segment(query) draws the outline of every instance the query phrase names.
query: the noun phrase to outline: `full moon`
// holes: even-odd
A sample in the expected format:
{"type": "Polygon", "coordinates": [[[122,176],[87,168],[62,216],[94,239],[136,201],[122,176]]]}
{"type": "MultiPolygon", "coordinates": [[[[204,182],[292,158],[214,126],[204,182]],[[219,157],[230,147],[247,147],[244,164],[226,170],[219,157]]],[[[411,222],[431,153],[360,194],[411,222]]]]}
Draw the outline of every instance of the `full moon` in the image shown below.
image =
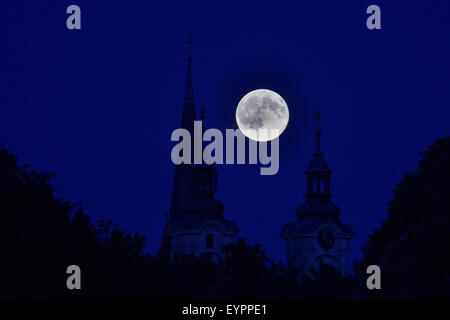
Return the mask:
{"type": "Polygon", "coordinates": [[[237,107],[236,114],[236,120],[239,128],[244,135],[253,140],[258,141],[268,141],[277,138],[285,129],[289,120],[289,112],[287,104],[280,95],[273,91],[265,89],[259,89],[247,93],[240,101],[237,107]]]}

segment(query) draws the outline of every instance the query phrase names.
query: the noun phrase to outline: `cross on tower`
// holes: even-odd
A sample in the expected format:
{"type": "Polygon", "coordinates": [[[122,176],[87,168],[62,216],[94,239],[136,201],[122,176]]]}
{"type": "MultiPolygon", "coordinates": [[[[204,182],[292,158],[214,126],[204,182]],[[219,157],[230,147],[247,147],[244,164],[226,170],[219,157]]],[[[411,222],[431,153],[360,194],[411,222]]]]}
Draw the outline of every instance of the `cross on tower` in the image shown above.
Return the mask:
{"type": "Polygon", "coordinates": [[[319,109],[315,111],[314,114],[314,120],[316,120],[318,126],[320,125],[320,121],[323,119],[321,118],[322,112],[319,110],[321,109],[319,109]]]}
{"type": "Polygon", "coordinates": [[[194,43],[194,42],[191,37],[190,35],[187,40],[185,42],[188,46],[188,58],[189,66],[189,68],[192,60],[191,51],[192,44],[194,43]]]}
{"type": "Polygon", "coordinates": [[[322,116],[322,112],[318,109],[318,110],[314,112],[314,120],[316,121],[316,125],[317,125],[315,136],[316,134],[316,152],[320,152],[320,138],[322,134],[320,127],[320,122],[322,119],[321,114],[322,116]]]}
{"type": "Polygon", "coordinates": [[[203,106],[200,110],[200,118],[203,122],[205,119],[205,109],[203,106]]]}

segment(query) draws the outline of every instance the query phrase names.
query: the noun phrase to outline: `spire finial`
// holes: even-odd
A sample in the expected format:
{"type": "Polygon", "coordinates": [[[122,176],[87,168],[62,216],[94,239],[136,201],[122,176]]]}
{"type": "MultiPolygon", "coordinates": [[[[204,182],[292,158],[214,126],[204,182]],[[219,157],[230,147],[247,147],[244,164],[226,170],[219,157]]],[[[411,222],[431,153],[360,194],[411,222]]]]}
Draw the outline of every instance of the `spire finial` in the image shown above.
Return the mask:
{"type": "Polygon", "coordinates": [[[185,42],[188,46],[188,66],[190,70],[191,67],[192,58],[191,51],[192,45],[194,42],[191,37],[192,36],[188,36],[188,38],[185,42]]]}
{"type": "Polygon", "coordinates": [[[316,134],[315,132],[316,138],[316,152],[321,152],[320,147],[320,139],[322,134],[320,126],[320,122],[322,119],[321,114],[322,116],[322,112],[318,108],[314,113],[314,119],[316,122],[316,134]]]}
{"type": "Polygon", "coordinates": [[[205,112],[206,112],[204,107],[202,106],[200,110],[200,118],[203,122],[205,119],[205,112]]]}

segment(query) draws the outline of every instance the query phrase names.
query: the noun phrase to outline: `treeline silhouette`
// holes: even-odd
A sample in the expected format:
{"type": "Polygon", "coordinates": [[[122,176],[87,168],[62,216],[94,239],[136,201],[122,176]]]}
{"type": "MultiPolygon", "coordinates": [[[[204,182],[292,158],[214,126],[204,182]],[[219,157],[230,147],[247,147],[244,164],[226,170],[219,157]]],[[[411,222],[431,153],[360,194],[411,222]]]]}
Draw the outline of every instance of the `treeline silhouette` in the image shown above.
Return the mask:
{"type": "Polygon", "coordinates": [[[311,276],[305,277],[298,283],[296,270],[269,260],[260,245],[249,245],[245,239],[239,239],[224,248],[225,257],[222,263],[216,264],[205,258],[189,256],[179,256],[171,260],[164,255],[143,253],[145,238],[138,233],[131,235],[111,221],[94,222],[84,213],[81,203],[72,203],[66,199],[56,197],[51,173],[39,174],[26,165],[20,165],[15,155],[0,144],[0,299],[154,299],[158,300],[177,299],[313,299],[450,298],[450,137],[438,140],[423,153],[417,170],[407,174],[394,191],[394,198],[390,203],[386,220],[373,232],[363,250],[363,259],[354,265],[355,275],[345,277],[329,265],[321,265],[318,271],[312,270],[311,276]],[[366,290],[366,267],[372,264],[380,265],[382,272],[382,290],[366,290]],[[66,286],[66,267],[76,264],[81,268],[82,290],[68,290],[66,286]]]}
{"type": "Polygon", "coordinates": [[[355,273],[361,278],[365,266],[373,264],[380,266],[382,273],[382,290],[364,291],[366,297],[371,298],[400,299],[450,299],[450,136],[438,140],[424,151],[420,153],[421,159],[416,170],[407,173],[393,192],[393,198],[389,204],[387,217],[378,228],[373,231],[363,249],[363,258],[355,267],[355,273]]]}

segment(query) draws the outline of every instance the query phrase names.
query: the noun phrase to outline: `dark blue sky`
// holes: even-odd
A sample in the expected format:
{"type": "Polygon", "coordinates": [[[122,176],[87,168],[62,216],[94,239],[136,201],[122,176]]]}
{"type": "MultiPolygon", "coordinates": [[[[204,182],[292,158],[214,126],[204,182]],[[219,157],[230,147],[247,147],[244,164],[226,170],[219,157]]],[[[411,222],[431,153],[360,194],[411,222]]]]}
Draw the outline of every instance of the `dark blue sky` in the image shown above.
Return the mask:
{"type": "Polygon", "coordinates": [[[290,121],[280,140],[281,156],[279,173],[275,176],[260,176],[258,166],[219,166],[219,190],[216,196],[226,205],[225,217],[235,221],[244,236],[252,243],[261,242],[271,258],[284,259],[284,244],[280,234],[284,224],[295,219],[295,209],[302,202],[305,189],[304,171],[313,151],[313,128],[312,113],[317,107],[323,111],[323,148],[332,171],[333,200],[342,208],[342,221],[352,225],[357,233],[352,242],[353,257],[359,257],[359,249],[369,234],[383,218],[394,188],[405,172],[414,168],[419,158],[416,154],[437,138],[450,134],[450,71],[450,2],[446,1],[273,1],[205,1],[161,2],[139,1],[8,1],[0,4],[0,141],[38,171],[55,171],[58,191],[74,201],[82,200],[91,217],[112,219],[131,231],[138,230],[148,238],[148,250],[155,253],[161,239],[165,212],[169,210],[174,167],[170,160],[170,133],[180,125],[187,65],[184,41],[190,33],[196,41],[193,50],[193,75],[197,106],[207,109],[207,127],[235,128],[235,109],[241,97],[250,90],[265,88],[279,92],[290,108],[290,121]],[[366,7],[377,3],[382,9],[382,30],[370,31],[365,27],[366,7]],[[66,30],[66,7],[71,4],[80,5],[82,12],[82,31],[66,30]]]}

